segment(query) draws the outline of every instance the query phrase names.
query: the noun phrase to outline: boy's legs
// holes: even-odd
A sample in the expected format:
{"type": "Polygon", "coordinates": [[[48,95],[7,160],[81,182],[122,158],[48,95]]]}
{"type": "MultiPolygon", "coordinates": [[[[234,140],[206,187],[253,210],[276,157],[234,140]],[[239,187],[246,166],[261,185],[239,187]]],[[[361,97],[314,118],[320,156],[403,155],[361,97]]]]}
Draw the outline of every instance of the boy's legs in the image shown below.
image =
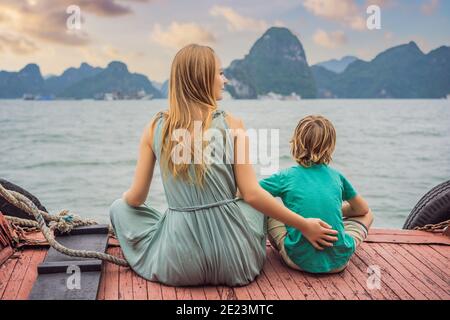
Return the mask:
{"type": "Polygon", "coordinates": [[[348,218],[344,218],[344,222],[345,232],[352,236],[355,240],[357,246],[359,246],[366,238],[368,234],[368,231],[371,226],[373,222],[373,215],[370,209],[367,215],[348,218]]]}
{"type": "Polygon", "coordinates": [[[283,245],[284,238],[285,238],[287,234],[287,230],[284,224],[281,222],[275,219],[268,217],[268,237],[271,244],[277,251],[280,251],[281,245],[283,245]]]}

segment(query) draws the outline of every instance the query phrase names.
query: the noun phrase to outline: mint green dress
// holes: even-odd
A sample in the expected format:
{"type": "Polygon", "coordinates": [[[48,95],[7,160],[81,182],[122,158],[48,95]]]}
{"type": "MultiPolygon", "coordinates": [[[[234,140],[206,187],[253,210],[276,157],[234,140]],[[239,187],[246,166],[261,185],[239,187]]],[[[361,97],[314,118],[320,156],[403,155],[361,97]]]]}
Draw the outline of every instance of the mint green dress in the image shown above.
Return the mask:
{"type": "MultiPolygon", "coordinates": [[[[111,222],[124,255],[133,270],[141,276],[149,280],[175,286],[202,285],[206,284],[235,286],[246,285],[255,279],[261,272],[266,254],[266,221],[265,216],[251,207],[242,200],[234,198],[237,189],[232,164],[226,161],[220,163],[212,163],[207,171],[203,188],[174,178],[168,173],[163,182],[168,208],[165,212],[160,212],[151,207],[144,205],[137,207],[130,206],[122,199],[115,200],[110,208],[111,222]]],[[[230,143],[224,143],[216,139],[211,140],[215,147],[224,149],[222,154],[234,160],[232,140],[225,119],[225,113],[221,111],[214,111],[211,127],[220,130],[230,143]]],[[[164,119],[161,115],[157,120],[154,135],[154,153],[160,161],[161,132],[164,119]]]]}

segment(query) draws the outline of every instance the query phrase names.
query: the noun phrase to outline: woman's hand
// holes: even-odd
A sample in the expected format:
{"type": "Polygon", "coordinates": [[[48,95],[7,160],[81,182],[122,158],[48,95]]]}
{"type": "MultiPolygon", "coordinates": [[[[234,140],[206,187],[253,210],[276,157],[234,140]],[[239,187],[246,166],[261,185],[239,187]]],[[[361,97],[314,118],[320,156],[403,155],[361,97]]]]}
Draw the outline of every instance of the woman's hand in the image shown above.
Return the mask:
{"type": "Polygon", "coordinates": [[[337,235],[338,233],[337,231],[332,229],[331,226],[326,223],[320,219],[312,218],[307,218],[301,231],[308,241],[318,250],[322,250],[326,247],[332,247],[334,242],[338,240],[338,238],[332,235],[337,235]]]}

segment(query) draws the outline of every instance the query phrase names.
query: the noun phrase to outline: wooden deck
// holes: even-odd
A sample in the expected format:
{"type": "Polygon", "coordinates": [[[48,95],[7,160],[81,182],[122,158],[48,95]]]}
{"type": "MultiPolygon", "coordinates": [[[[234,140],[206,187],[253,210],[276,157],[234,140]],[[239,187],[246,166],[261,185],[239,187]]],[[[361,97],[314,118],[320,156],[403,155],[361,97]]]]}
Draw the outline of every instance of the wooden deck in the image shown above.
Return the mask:
{"type": "MultiPolygon", "coordinates": [[[[259,277],[248,286],[231,288],[223,286],[187,287],[171,287],[147,281],[137,275],[130,269],[107,263],[103,264],[102,278],[97,298],[101,300],[124,300],[128,299],[141,300],[187,300],[191,299],[226,300],[262,300],[266,299],[303,300],[337,299],[344,300],[396,299],[408,300],[417,299],[450,300],[450,238],[419,231],[389,230],[373,229],[366,243],[359,247],[345,272],[333,275],[313,275],[289,269],[285,266],[271,246],[267,243],[267,258],[263,271],[259,277]],[[381,280],[379,289],[368,289],[368,267],[379,268],[381,280]]],[[[47,248],[29,248],[17,253],[0,267],[0,299],[27,299],[37,275],[37,265],[45,259],[47,248]]],[[[107,252],[115,255],[122,256],[120,248],[112,238],[107,252]]]]}

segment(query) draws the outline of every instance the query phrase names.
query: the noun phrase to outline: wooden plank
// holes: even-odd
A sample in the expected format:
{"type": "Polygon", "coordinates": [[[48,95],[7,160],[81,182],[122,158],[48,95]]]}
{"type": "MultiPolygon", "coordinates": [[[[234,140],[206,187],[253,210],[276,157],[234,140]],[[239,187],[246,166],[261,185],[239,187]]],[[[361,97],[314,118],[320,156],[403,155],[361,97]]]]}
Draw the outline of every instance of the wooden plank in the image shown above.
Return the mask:
{"type": "Polygon", "coordinates": [[[162,299],[165,300],[177,300],[178,298],[177,294],[176,287],[168,286],[161,284],[162,299]]]}
{"type": "Polygon", "coordinates": [[[388,229],[369,229],[369,235],[365,242],[375,242],[415,244],[441,244],[450,245],[450,238],[441,234],[417,230],[388,229]]]}
{"type": "Polygon", "coordinates": [[[5,289],[2,299],[9,300],[15,300],[19,291],[21,285],[26,274],[26,272],[31,261],[31,258],[33,254],[33,250],[26,250],[22,252],[16,264],[12,275],[5,289]]]}
{"type": "Polygon", "coordinates": [[[141,277],[136,273],[133,273],[132,281],[133,293],[133,299],[136,300],[147,300],[148,298],[147,285],[147,280],[141,277]]]}
{"type": "MultiPolygon", "coordinates": [[[[380,288],[369,288],[367,281],[368,281],[368,264],[364,261],[357,255],[354,255],[351,259],[348,267],[348,271],[350,271],[354,277],[360,284],[365,290],[373,300],[386,300],[384,299],[393,300],[398,300],[399,298],[391,288],[382,280],[380,284],[380,288]]],[[[358,254],[359,250],[356,251],[358,254]]]]}
{"type": "Polygon", "coordinates": [[[192,300],[191,290],[190,292],[189,288],[185,287],[177,287],[175,288],[176,292],[177,300],[192,300]]]}
{"type": "MultiPolygon", "coordinates": [[[[103,262],[102,265],[102,269],[101,273],[100,282],[99,288],[97,296],[97,300],[105,300],[105,294],[106,280],[105,282],[106,274],[106,262],[103,262]]],[[[108,251],[109,253],[109,250],[108,251]]]]}
{"type": "MultiPolygon", "coordinates": [[[[133,300],[133,270],[129,267],[127,267],[119,266],[119,300],[133,300]]],[[[121,258],[124,258],[123,253],[120,249],[119,255],[117,255],[121,258]]]]}
{"type": "MultiPolygon", "coordinates": [[[[265,274],[272,287],[280,300],[292,300],[292,296],[291,295],[285,286],[279,275],[276,271],[267,257],[266,260],[264,271],[265,274]]],[[[273,249],[269,249],[268,251],[270,250],[271,251],[273,249]]]]}
{"type": "Polygon", "coordinates": [[[382,259],[376,255],[368,254],[365,249],[370,247],[370,245],[363,243],[358,249],[357,254],[360,259],[364,261],[369,266],[377,266],[380,268],[381,276],[381,281],[385,283],[391,289],[392,289],[399,298],[403,300],[409,300],[413,298],[396,280],[396,276],[399,274],[391,275],[392,267],[382,259]]]}
{"type": "Polygon", "coordinates": [[[67,284],[71,274],[59,273],[43,274],[39,275],[33,286],[32,292],[29,297],[30,300],[95,300],[97,296],[101,271],[96,271],[94,272],[81,272],[81,278],[80,288],[70,288],[67,284]]]}
{"type": "Polygon", "coordinates": [[[221,300],[237,300],[237,298],[233,289],[229,287],[225,286],[218,286],[217,288],[219,293],[220,293],[221,300]]]}
{"type": "Polygon", "coordinates": [[[450,260],[450,247],[443,246],[439,245],[429,245],[429,247],[430,247],[434,250],[440,255],[446,259],[448,260],[446,261],[450,260]]]}
{"type": "Polygon", "coordinates": [[[148,300],[162,300],[163,298],[161,284],[156,282],[154,282],[147,280],[147,292],[148,300]]]}
{"type": "Polygon", "coordinates": [[[414,236],[437,236],[440,234],[437,234],[425,231],[418,230],[398,229],[387,229],[371,228],[369,231],[369,235],[387,235],[414,236]]]}
{"type": "Polygon", "coordinates": [[[272,268],[274,273],[278,276],[279,280],[284,286],[291,297],[291,299],[298,300],[302,300],[307,299],[305,295],[297,285],[294,280],[286,269],[281,263],[279,259],[277,259],[275,250],[274,249],[268,250],[267,255],[267,259],[272,268]]]}
{"type": "Polygon", "coordinates": [[[14,250],[10,247],[6,247],[2,248],[0,246],[0,267],[14,252],[14,250]]]}
{"type": "Polygon", "coordinates": [[[310,277],[315,278],[319,279],[318,280],[329,293],[330,296],[332,300],[345,300],[344,296],[335,285],[332,280],[333,276],[322,274],[311,274],[310,277]]]}
{"type": "Polygon", "coordinates": [[[401,235],[385,234],[371,235],[366,238],[364,242],[385,243],[408,244],[437,244],[450,245],[450,238],[445,236],[432,234],[430,233],[427,235],[401,235]]]}
{"type": "MultiPolygon", "coordinates": [[[[331,293],[327,289],[327,284],[322,282],[320,279],[320,276],[315,275],[306,273],[303,273],[305,278],[306,278],[311,285],[314,289],[318,296],[320,300],[332,300],[337,298],[333,297],[331,293]]],[[[299,274],[302,274],[302,272],[298,271],[295,271],[299,274]]]]}
{"type": "Polygon", "coordinates": [[[347,274],[347,270],[345,270],[341,272],[336,274],[329,275],[328,277],[333,284],[336,289],[343,295],[344,299],[349,300],[359,300],[359,298],[355,291],[350,287],[343,277],[343,274],[347,274]]]}
{"type": "Polygon", "coordinates": [[[434,273],[442,279],[449,279],[448,268],[448,260],[446,264],[443,260],[440,256],[436,256],[434,250],[430,248],[426,248],[426,246],[418,245],[414,245],[409,246],[405,245],[401,245],[404,249],[408,251],[411,255],[415,256],[419,260],[426,261],[428,266],[432,269],[434,273]]]}
{"type": "MultiPolygon", "coordinates": [[[[16,265],[19,260],[20,259],[15,257],[7,260],[4,264],[0,266],[0,299],[3,299],[3,295],[15,268],[16,265]]],[[[18,257],[19,256],[23,253],[17,253],[18,257]]]]}
{"type": "Polygon", "coordinates": [[[204,291],[203,287],[199,286],[195,286],[197,287],[192,287],[190,288],[191,292],[191,295],[194,300],[206,300],[205,292],[204,291]]]}
{"type": "Polygon", "coordinates": [[[423,250],[420,251],[424,253],[424,254],[428,254],[434,258],[437,263],[438,267],[439,265],[441,269],[448,277],[450,277],[449,258],[445,256],[445,253],[448,252],[446,248],[448,247],[446,247],[441,249],[440,253],[435,250],[436,249],[431,248],[431,246],[427,245],[426,247],[425,245],[423,250]]]}
{"type": "MultiPolygon", "coordinates": [[[[109,225],[105,224],[95,224],[97,225],[92,225],[80,227],[73,228],[70,232],[69,236],[82,235],[104,234],[109,234],[109,225]]],[[[63,237],[69,235],[64,233],[59,233],[57,229],[55,232],[55,236],[58,237],[62,236],[63,237]]]]}
{"type": "Polygon", "coordinates": [[[359,300],[371,300],[372,296],[368,292],[369,289],[366,290],[367,284],[364,280],[367,276],[367,274],[361,278],[361,282],[358,281],[358,275],[360,274],[362,275],[361,271],[350,261],[345,271],[340,275],[343,279],[352,289],[355,294],[359,300]]]}
{"type": "MultiPolygon", "coordinates": [[[[96,299],[100,283],[102,261],[94,259],[69,256],[59,252],[53,248],[50,248],[43,263],[39,265],[38,270],[39,275],[29,297],[31,299],[57,299],[61,300],[68,299],[96,299]],[[69,276],[67,272],[71,266],[80,268],[81,284],[80,288],[75,289],[70,287],[67,282],[69,276]]],[[[56,235],[56,240],[62,245],[68,248],[76,250],[95,251],[104,252],[107,250],[108,234],[108,225],[94,225],[96,226],[78,227],[72,230],[70,234],[56,235]]]]}
{"type": "MultiPolygon", "coordinates": [[[[412,270],[415,269],[415,272],[418,272],[424,281],[426,281],[433,289],[438,291],[441,298],[446,299],[450,299],[449,287],[449,283],[444,281],[439,277],[429,268],[427,263],[418,259],[412,255],[401,246],[390,246],[390,249],[393,253],[398,259],[402,259],[403,266],[412,270]]],[[[387,246],[385,243],[383,246],[387,246]]]]}
{"type": "Polygon", "coordinates": [[[307,301],[308,300],[320,300],[324,294],[328,295],[328,292],[324,289],[322,285],[315,286],[314,282],[309,281],[312,280],[307,274],[300,271],[294,270],[285,265],[284,260],[283,262],[280,256],[279,260],[282,265],[287,271],[295,282],[299,288],[303,293],[307,301]]]}
{"type": "Polygon", "coordinates": [[[237,287],[233,288],[233,290],[237,300],[251,300],[251,297],[248,291],[246,286],[241,286],[243,287],[237,287]]]}
{"type": "Polygon", "coordinates": [[[255,280],[246,286],[246,288],[252,300],[264,300],[265,298],[265,297],[255,279],[255,280]]]}
{"type": "Polygon", "coordinates": [[[428,253],[433,256],[439,261],[439,265],[441,266],[441,270],[450,278],[450,272],[449,263],[450,259],[444,256],[444,258],[441,257],[444,255],[445,255],[446,250],[442,250],[442,255],[440,254],[428,245],[427,245],[425,249],[423,251],[424,253],[428,253]]]}
{"type": "Polygon", "coordinates": [[[70,266],[75,266],[79,267],[81,272],[87,272],[102,271],[102,260],[93,260],[89,259],[87,260],[60,261],[45,261],[41,263],[37,266],[37,270],[38,274],[61,273],[65,273],[70,266]]]}
{"type": "Polygon", "coordinates": [[[425,283],[423,282],[423,278],[419,276],[420,274],[418,271],[417,267],[411,268],[414,271],[411,271],[403,265],[409,263],[400,255],[393,254],[391,248],[396,245],[381,246],[381,244],[375,244],[371,247],[374,250],[394,267],[410,284],[414,284],[414,288],[420,293],[419,298],[421,299],[440,300],[439,296],[425,283]]]}
{"type": "Polygon", "coordinates": [[[205,298],[208,300],[220,300],[221,298],[216,286],[205,286],[204,288],[205,298]]]}
{"type": "MultiPolygon", "coordinates": [[[[256,281],[260,288],[265,300],[279,300],[279,298],[276,292],[272,286],[271,285],[263,268],[260,275],[257,279],[256,281]]],[[[267,261],[266,260],[265,265],[267,265],[267,261]]]]}
{"type": "Polygon", "coordinates": [[[426,299],[426,296],[421,292],[412,284],[410,283],[411,279],[408,279],[408,276],[401,273],[396,270],[397,262],[384,257],[380,253],[373,249],[375,247],[374,243],[369,245],[364,245],[363,249],[369,256],[375,260],[372,264],[380,266],[381,276],[382,279],[388,279],[392,278],[394,281],[390,282],[389,285],[400,297],[402,299],[426,299]]]}
{"type": "MultiPolygon", "coordinates": [[[[109,262],[105,262],[106,266],[105,286],[105,300],[118,300],[119,296],[119,266],[109,262]]],[[[115,248],[110,248],[107,252],[113,255],[118,255],[121,249],[117,247],[115,248]]]]}
{"type": "Polygon", "coordinates": [[[120,244],[117,239],[110,236],[108,239],[108,247],[116,247],[120,246],[120,244]]]}
{"type": "MultiPolygon", "coordinates": [[[[379,236],[382,242],[363,244],[363,248],[352,258],[346,270],[341,273],[332,275],[313,275],[289,269],[273,250],[269,247],[267,262],[260,276],[247,286],[231,288],[222,286],[191,287],[177,288],[162,285],[158,283],[147,281],[148,298],[171,299],[275,299],[302,298],[315,299],[319,298],[334,299],[396,299],[427,298],[436,299],[440,297],[448,299],[448,289],[446,279],[441,278],[449,272],[444,269],[446,255],[441,254],[440,246],[417,245],[412,244],[405,247],[428,247],[424,251],[412,253],[402,245],[395,246],[383,241],[391,237],[393,242],[400,240],[413,243],[423,236],[422,232],[406,230],[389,231],[377,230],[374,235],[379,236]],[[366,268],[371,265],[379,265],[382,272],[381,290],[372,290],[368,289],[366,282],[368,276],[366,268]],[[428,259],[432,262],[430,267],[428,259]]],[[[136,281],[133,277],[133,287],[136,281]]]]}
{"type": "Polygon", "coordinates": [[[31,250],[33,253],[30,263],[23,280],[16,299],[19,300],[24,300],[28,299],[33,287],[33,285],[38,277],[37,266],[40,263],[45,259],[48,250],[41,248],[31,250]]]}
{"type": "MultiPolygon", "coordinates": [[[[269,244],[272,250],[268,250],[267,254],[271,263],[272,263],[276,270],[280,271],[284,270],[286,272],[285,276],[293,280],[300,292],[300,294],[295,296],[297,300],[298,299],[316,300],[320,299],[320,298],[314,287],[312,283],[309,282],[306,273],[303,273],[297,270],[292,269],[286,265],[279,253],[269,244]]],[[[294,290],[297,294],[299,292],[294,290]]],[[[320,288],[319,291],[320,294],[320,288]]]]}

